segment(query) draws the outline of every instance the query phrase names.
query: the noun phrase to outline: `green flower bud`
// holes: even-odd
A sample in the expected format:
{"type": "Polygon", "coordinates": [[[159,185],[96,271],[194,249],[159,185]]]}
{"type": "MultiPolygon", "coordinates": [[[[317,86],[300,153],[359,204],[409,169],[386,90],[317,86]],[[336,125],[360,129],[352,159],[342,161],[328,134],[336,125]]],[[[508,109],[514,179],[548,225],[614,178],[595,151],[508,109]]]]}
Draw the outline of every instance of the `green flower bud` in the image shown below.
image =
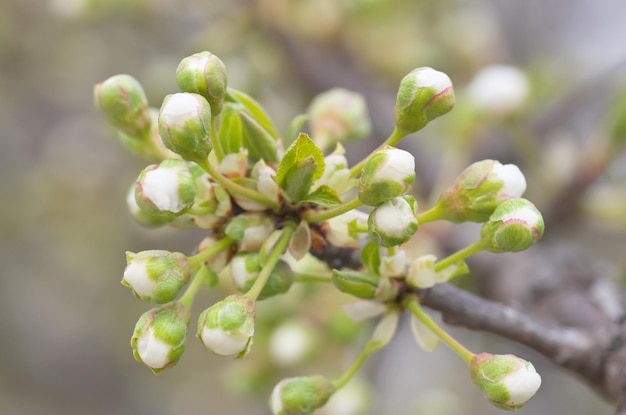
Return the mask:
{"type": "Polygon", "coordinates": [[[352,210],[323,222],[320,228],[320,231],[324,236],[328,242],[337,247],[355,248],[359,248],[359,234],[355,231],[359,224],[360,225],[367,224],[368,214],[358,210],[352,210]]]}
{"type": "Polygon", "coordinates": [[[392,299],[398,294],[398,290],[396,286],[389,278],[383,277],[369,273],[349,270],[339,270],[333,269],[332,282],[340,291],[362,299],[372,299],[380,301],[386,301],[392,299]]]}
{"type": "Polygon", "coordinates": [[[198,320],[198,329],[197,336],[207,348],[218,355],[244,357],[250,350],[254,333],[255,305],[251,300],[241,295],[231,295],[202,312],[198,320]]]}
{"type": "Polygon", "coordinates": [[[361,202],[366,205],[373,206],[377,206],[389,200],[407,193],[415,179],[415,161],[413,156],[407,151],[391,147],[389,147],[377,152],[368,158],[363,168],[359,183],[358,196],[361,202]]]}
{"type": "Polygon", "coordinates": [[[287,378],[278,383],[273,390],[270,402],[270,407],[274,415],[307,415],[322,407],[334,393],[335,389],[331,381],[322,376],[318,376],[299,377],[287,378]]]}
{"type": "Polygon", "coordinates": [[[377,244],[384,247],[390,247],[400,245],[408,241],[417,231],[418,227],[418,223],[415,216],[417,209],[417,203],[412,196],[401,196],[390,200],[375,208],[370,214],[368,220],[368,232],[371,239],[377,244]]]}
{"type": "Polygon", "coordinates": [[[238,241],[240,250],[245,251],[258,251],[262,245],[268,238],[275,228],[275,219],[271,216],[263,213],[251,212],[246,212],[232,218],[225,227],[224,232],[228,236],[238,241]]]}
{"type": "Polygon", "coordinates": [[[176,364],[185,350],[185,342],[189,317],[189,310],[180,303],[172,302],[148,311],[141,316],[136,325],[131,340],[131,344],[135,359],[147,365],[156,374],[163,370],[176,364]]]}
{"type": "Polygon", "coordinates": [[[520,198],[526,189],[526,180],[518,167],[512,164],[504,165],[494,160],[483,160],[472,164],[461,173],[456,180],[454,186],[443,192],[440,197],[438,204],[446,219],[457,223],[466,221],[485,222],[502,201],[511,198],[520,198]]]}
{"type": "Polygon", "coordinates": [[[94,90],[95,105],[106,117],[108,122],[116,128],[129,136],[139,138],[150,132],[151,120],[148,108],[148,102],[142,87],[136,79],[129,75],[122,74],[113,76],[101,83],[95,85],[94,90]]]}
{"type": "Polygon", "coordinates": [[[210,103],[212,115],[215,116],[221,112],[227,88],[227,78],[225,65],[217,56],[207,51],[203,51],[184,58],[180,63],[176,71],[176,80],[178,85],[184,92],[195,93],[203,96],[210,103]]]}
{"type": "Polygon", "coordinates": [[[186,162],[178,159],[168,159],[157,165],[150,165],[141,172],[136,182],[135,189],[135,197],[137,205],[148,214],[171,219],[184,213],[192,206],[196,195],[196,191],[193,178],[186,162]]]}
{"type": "Polygon", "coordinates": [[[192,275],[192,269],[185,255],[180,253],[161,250],[150,250],[137,253],[126,252],[127,264],[122,281],[123,285],[131,288],[136,297],[144,301],[162,304],[174,300],[192,275]]]}
{"type": "Polygon", "coordinates": [[[166,147],[170,150],[180,155],[183,159],[191,161],[202,162],[206,160],[212,148],[210,139],[211,123],[211,107],[205,98],[200,95],[192,93],[177,93],[166,96],[161,107],[158,119],[159,132],[166,147]]]}
{"type": "Polygon", "coordinates": [[[544,228],[544,223],[541,214],[538,210],[532,203],[525,199],[520,198],[506,200],[499,205],[481,229],[481,242],[484,250],[496,253],[522,251],[529,248],[543,236],[544,228]]]}
{"type": "Polygon", "coordinates": [[[342,88],[335,88],[318,95],[312,100],[308,110],[309,120],[311,127],[313,140],[322,150],[330,148],[336,144],[347,140],[363,138],[372,130],[365,100],[362,95],[342,88]]]}
{"type": "MultiPolygon", "coordinates": [[[[247,292],[252,286],[256,280],[262,268],[259,259],[259,253],[238,253],[230,262],[230,272],[234,282],[238,289],[242,292],[247,292]]],[[[287,292],[293,283],[293,272],[286,262],[280,260],[272,271],[259,295],[258,300],[260,301],[273,296],[287,292]]]]}
{"type": "Polygon", "coordinates": [[[541,384],[541,378],[531,363],[513,355],[494,355],[487,353],[482,353],[475,356],[470,363],[471,379],[477,385],[488,400],[496,407],[507,410],[515,410],[520,408],[535,395],[541,384]]]}
{"type": "Polygon", "coordinates": [[[450,111],[454,107],[455,98],[451,80],[446,74],[427,67],[421,67],[413,70],[401,80],[395,107],[395,124],[397,129],[405,134],[413,133],[421,129],[434,119],[450,111]]]}

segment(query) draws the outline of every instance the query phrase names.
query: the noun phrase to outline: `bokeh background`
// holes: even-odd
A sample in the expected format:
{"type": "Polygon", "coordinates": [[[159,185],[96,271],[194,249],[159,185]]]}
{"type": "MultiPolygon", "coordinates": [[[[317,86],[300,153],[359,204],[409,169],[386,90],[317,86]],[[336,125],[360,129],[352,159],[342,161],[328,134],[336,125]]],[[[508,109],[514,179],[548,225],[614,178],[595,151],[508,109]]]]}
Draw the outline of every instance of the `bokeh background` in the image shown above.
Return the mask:
{"type": "MultiPolygon", "coordinates": [[[[4,0],[0,8],[0,414],[266,414],[271,374],[259,375],[271,360],[261,347],[249,363],[217,358],[192,339],[180,364],[157,377],[133,359],[128,341],[137,318],[147,309],[120,284],[127,250],[166,249],[191,253],[201,234],[170,229],[146,230],[135,224],[125,208],[126,191],[145,163],[122,149],[113,131],[93,109],[92,85],[116,73],[130,73],[143,83],[151,103],[158,107],[163,95],[177,91],[174,72],[181,58],[199,50],[211,50],[227,64],[230,85],[253,95],[267,106],[277,124],[285,129],[292,117],[304,111],[312,95],[338,85],[365,94],[374,124],[372,139],[348,145],[350,160],[357,160],[391,131],[395,89],[400,78],[417,66],[431,66],[449,73],[460,95],[477,71],[490,64],[516,64],[530,76],[532,93],[524,120],[549,141],[538,141],[543,152],[531,154],[526,161],[540,160],[543,167],[532,176],[536,180],[571,175],[581,149],[594,149],[594,140],[605,143],[626,74],[625,3],[619,0],[559,0],[555,1],[457,0],[428,1],[398,0],[46,0],[38,1],[4,0]]],[[[416,347],[405,322],[393,343],[369,362],[352,390],[362,404],[360,410],[333,409],[326,414],[422,414],[426,415],[497,414],[471,384],[464,364],[444,347],[430,355],[416,347]]],[[[616,150],[607,168],[585,198],[585,213],[577,222],[558,229],[557,235],[610,265],[619,276],[626,241],[624,156],[616,150]]],[[[472,349],[517,353],[535,362],[545,381],[537,397],[522,411],[526,414],[609,414],[614,411],[577,380],[528,349],[479,333],[450,329],[472,349]]],[[[439,163],[440,143],[461,132],[446,126],[445,117],[414,139],[424,142],[416,150],[418,173],[428,176],[439,163]]],[[[321,345],[316,367],[331,373],[350,362],[351,352],[321,345]]],[[[491,158],[510,146],[498,142],[503,127],[494,122],[479,133],[490,138],[479,152],[491,158]]],[[[530,191],[541,208],[543,188],[529,180],[530,191]]],[[[275,376],[310,373],[297,368],[281,368],[275,376]]]]}

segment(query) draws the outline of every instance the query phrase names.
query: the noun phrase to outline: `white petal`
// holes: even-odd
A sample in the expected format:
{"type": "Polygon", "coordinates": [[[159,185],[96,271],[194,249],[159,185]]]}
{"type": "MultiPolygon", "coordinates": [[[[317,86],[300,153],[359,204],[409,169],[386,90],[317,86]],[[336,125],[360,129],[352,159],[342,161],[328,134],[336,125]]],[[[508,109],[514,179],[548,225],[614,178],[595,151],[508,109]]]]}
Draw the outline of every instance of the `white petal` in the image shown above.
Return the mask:
{"type": "Polygon", "coordinates": [[[418,68],[414,71],[417,73],[418,87],[423,88],[434,88],[437,94],[442,92],[446,89],[452,87],[452,82],[448,76],[444,73],[433,69],[428,67],[424,67],[422,68],[418,68]]]}
{"type": "Polygon", "coordinates": [[[523,404],[533,397],[541,385],[541,378],[531,363],[525,362],[527,366],[508,375],[502,380],[509,392],[509,400],[505,403],[510,406],[523,404]]]}
{"type": "Polygon", "coordinates": [[[169,212],[177,213],[186,208],[179,195],[179,188],[178,171],[174,169],[158,168],[147,172],[142,181],[142,186],[144,194],[159,210],[169,212]]]}
{"type": "Polygon", "coordinates": [[[434,351],[438,347],[440,338],[434,333],[417,318],[413,315],[411,315],[410,320],[411,329],[415,339],[418,344],[423,350],[428,351],[434,351]]]}
{"type": "Polygon", "coordinates": [[[161,112],[161,116],[167,125],[176,125],[181,126],[190,118],[195,116],[201,106],[197,99],[194,95],[187,93],[177,93],[172,95],[171,95],[161,112]]]}
{"type": "Polygon", "coordinates": [[[354,302],[344,305],[343,308],[346,313],[353,321],[357,322],[380,315],[386,311],[386,306],[380,302],[365,300],[358,300],[354,302]]]}
{"type": "Polygon", "coordinates": [[[407,151],[395,148],[391,149],[385,150],[387,154],[387,158],[384,164],[376,173],[376,177],[375,181],[384,181],[388,180],[397,181],[404,181],[409,176],[415,176],[415,160],[413,155],[407,151]]]}
{"type": "Polygon", "coordinates": [[[492,173],[493,173],[503,182],[503,186],[499,193],[500,195],[514,198],[518,198],[522,196],[526,189],[527,185],[524,175],[516,165],[510,164],[503,165],[497,161],[493,167],[492,173]]]}
{"type": "Polygon", "coordinates": [[[139,338],[137,342],[137,351],[142,361],[148,366],[154,369],[160,369],[166,366],[170,360],[168,355],[172,347],[168,344],[154,336],[154,330],[150,329],[139,338]]]}
{"type": "Polygon", "coordinates": [[[201,338],[206,347],[215,353],[224,356],[230,356],[238,354],[245,348],[248,343],[250,337],[240,334],[227,333],[219,329],[212,329],[204,327],[201,333],[201,338]]]}
{"type": "Polygon", "coordinates": [[[416,220],[410,205],[402,197],[398,197],[384,203],[375,209],[374,214],[374,221],[376,229],[381,232],[390,237],[402,237],[406,228],[409,224],[411,222],[416,220]]]}
{"type": "Polygon", "coordinates": [[[152,296],[156,285],[156,281],[152,280],[148,274],[145,260],[131,260],[130,264],[126,268],[123,275],[124,280],[127,282],[140,297],[152,296]]]}

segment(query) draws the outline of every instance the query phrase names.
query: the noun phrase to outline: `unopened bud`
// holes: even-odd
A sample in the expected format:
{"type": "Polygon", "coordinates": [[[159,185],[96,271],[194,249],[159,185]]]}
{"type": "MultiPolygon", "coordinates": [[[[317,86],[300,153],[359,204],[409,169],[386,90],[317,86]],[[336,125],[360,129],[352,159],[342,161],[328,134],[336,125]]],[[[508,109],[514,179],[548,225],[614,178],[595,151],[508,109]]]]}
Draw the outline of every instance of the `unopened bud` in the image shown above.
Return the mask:
{"type": "MultiPolygon", "coordinates": [[[[233,257],[230,263],[230,272],[234,282],[238,289],[242,292],[247,292],[254,284],[262,268],[260,261],[259,253],[239,253],[233,257]]],[[[287,292],[293,283],[293,272],[286,262],[280,260],[271,272],[265,284],[258,297],[259,301],[287,292]]]]}
{"type": "Polygon", "coordinates": [[[481,242],[484,250],[496,253],[522,251],[529,248],[543,236],[544,226],[542,215],[534,205],[526,199],[519,198],[506,200],[499,205],[481,229],[481,242]]]}
{"type": "Polygon", "coordinates": [[[189,310],[180,303],[172,302],[148,311],[141,316],[135,327],[131,341],[133,352],[135,359],[150,367],[155,374],[177,363],[185,349],[185,342],[189,317],[189,310]]]}
{"type": "Polygon", "coordinates": [[[373,206],[377,206],[393,198],[407,193],[415,179],[415,159],[409,152],[397,148],[389,147],[377,152],[368,158],[364,165],[359,183],[358,196],[361,202],[366,205],[373,206]]]}
{"type": "Polygon", "coordinates": [[[417,209],[417,203],[412,196],[401,196],[388,201],[375,208],[370,214],[368,220],[368,232],[372,240],[377,244],[384,247],[390,247],[400,245],[408,241],[417,232],[418,226],[418,222],[415,216],[417,209]]]}
{"type": "Polygon", "coordinates": [[[337,247],[355,248],[359,248],[359,234],[355,231],[359,225],[367,224],[368,214],[358,210],[353,210],[327,220],[323,223],[320,230],[327,240],[333,245],[337,247]]]}
{"type": "Polygon", "coordinates": [[[273,415],[307,415],[320,408],[325,404],[335,391],[332,382],[324,377],[319,376],[298,377],[288,378],[284,379],[275,386],[270,401],[270,405],[273,415]]]}
{"type": "Polygon", "coordinates": [[[456,180],[454,186],[443,192],[439,199],[439,205],[444,213],[446,219],[456,223],[465,221],[480,222],[485,222],[501,202],[510,198],[520,198],[526,189],[526,181],[518,166],[511,164],[504,165],[494,160],[483,160],[472,164],[461,173],[456,180]]]}
{"type": "Polygon", "coordinates": [[[217,56],[207,51],[203,51],[184,58],[180,63],[176,71],[176,80],[178,85],[183,91],[202,95],[209,103],[211,107],[212,115],[215,116],[221,112],[227,88],[227,78],[225,65],[217,56]]]}
{"type": "Polygon", "coordinates": [[[404,277],[406,273],[406,251],[402,250],[398,250],[394,255],[382,257],[379,269],[381,276],[393,278],[404,277]]]}
{"type": "Polygon", "coordinates": [[[142,137],[150,131],[151,119],[148,108],[148,102],[142,87],[136,79],[129,75],[123,74],[113,76],[101,83],[94,86],[94,95],[95,103],[98,108],[106,117],[109,123],[124,133],[134,138],[138,138],[142,137]]]}
{"type": "Polygon", "coordinates": [[[255,307],[251,300],[241,295],[231,295],[202,312],[198,320],[198,329],[197,336],[209,350],[219,355],[243,357],[248,353],[252,345],[252,340],[254,332],[255,307]]]}
{"type": "Polygon", "coordinates": [[[185,160],[200,162],[204,162],[212,148],[210,139],[211,123],[211,107],[205,98],[200,95],[192,93],[177,93],[166,96],[161,107],[158,120],[160,134],[166,147],[170,150],[178,154],[185,160]]]}
{"type": "Polygon", "coordinates": [[[315,96],[308,110],[313,140],[322,149],[330,148],[338,142],[365,137],[372,130],[365,100],[362,95],[342,88],[335,88],[315,96]]]}
{"type": "Polygon", "coordinates": [[[531,363],[513,355],[494,355],[487,353],[482,353],[475,356],[470,362],[471,380],[477,385],[488,400],[495,406],[501,409],[515,410],[520,408],[535,395],[541,384],[541,378],[531,363]]]}
{"type": "Polygon", "coordinates": [[[268,238],[275,228],[275,219],[271,216],[263,213],[247,212],[236,216],[231,219],[226,226],[224,231],[226,235],[238,241],[240,250],[245,251],[258,251],[262,245],[268,238]]]}
{"type": "Polygon", "coordinates": [[[446,74],[427,67],[415,69],[403,78],[398,91],[395,109],[395,120],[396,128],[405,134],[413,133],[421,129],[434,119],[450,111],[454,107],[455,98],[451,80],[446,74]]]}
{"type": "Polygon", "coordinates": [[[389,278],[383,277],[369,273],[349,270],[339,270],[333,269],[332,282],[340,291],[362,299],[373,299],[381,301],[386,301],[395,297],[398,293],[397,288],[390,280],[389,278]]]}

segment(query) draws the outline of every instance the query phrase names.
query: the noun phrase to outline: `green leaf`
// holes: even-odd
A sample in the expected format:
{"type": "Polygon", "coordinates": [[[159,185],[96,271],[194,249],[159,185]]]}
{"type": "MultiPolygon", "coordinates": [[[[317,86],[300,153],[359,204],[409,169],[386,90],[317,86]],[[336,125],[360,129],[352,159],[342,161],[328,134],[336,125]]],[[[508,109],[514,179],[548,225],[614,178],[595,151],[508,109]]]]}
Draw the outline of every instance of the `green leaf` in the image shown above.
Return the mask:
{"type": "Polygon", "coordinates": [[[244,111],[240,111],[239,114],[245,134],[243,136],[243,142],[249,153],[249,158],[253,163],[256,162],[260,159],[262,159],[268,163],[274,163],[278,162],[278,146],[276,141],[265,128],[244,111]]]}
{"type": "Polygon", "coordinates": [[[239,111],[241,110],[241,105],[228,103],[224,105],[220,118],[220,128],[218,132],[218,140],[222,149],[225,154],[237,153],[243,145],[243,139],[242,122],[239,115],[239,111]]]}
{"type": "Polygon", "coordinates": [[[263,127],[276,141],[280,138],[273,123],[260,104],[250,96],[240,91],[230,88],[228,89],[229,93],[236,98],[236,100],[243,104],[246,109],[246,113],[263,127]]]}
{"type": "Polygon", "coordinates": [[[340,198],[337,192],[332,188],[326,185],[322,185],[314,191],[305,196],[300,202],[307,202],[316,204],[324,206],[334,206],[338,205],[342,203],[340,198]]]}
{"type": "Polygon", "coordinates": [[[319,168],[319,167],[312,155],[299,161],[286,172],[281,188],[283,188],[290,201],[294,203],[299,203],[309,192],[314,181],[314,177],[319,168]]]}
{"type": "Polygon", "coordinates": [[[380,275],[380,265],[381,261],[380,254],[380,247],[374,242],[370,240],[366,243],[361,252],[361,258],[363,265],[367,268],[369,272],[376,275],[380,275]]]}
{"type": "Polygon", "coordinates": [[[304,133],[300,133],[298,137],[287,149],[278,167],[277,171],[276,180],[279,186],[285,190],[284,184],[286,179],[287,173],[295,166],[303,160],[311,156],[312,156],[318,167],[313,176],[312,181],[317,180],[323,173],[325,166],[324,156],[322,150],[317,147],[314,142],[310,139],[308,135],[304,133]]]}

